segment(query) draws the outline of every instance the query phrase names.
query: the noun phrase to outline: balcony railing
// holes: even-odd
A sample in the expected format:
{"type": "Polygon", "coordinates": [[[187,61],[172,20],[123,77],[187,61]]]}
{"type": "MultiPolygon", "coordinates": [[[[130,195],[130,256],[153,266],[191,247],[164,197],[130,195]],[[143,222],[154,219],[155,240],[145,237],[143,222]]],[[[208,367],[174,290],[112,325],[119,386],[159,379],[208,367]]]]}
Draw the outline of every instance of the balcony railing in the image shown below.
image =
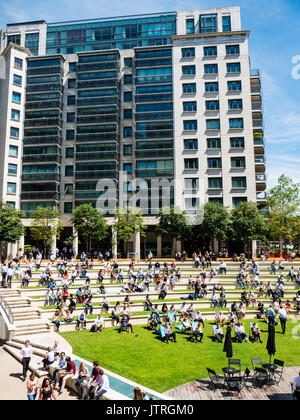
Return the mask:
{"type": "Polygon", "coordinates": [[[256,128],[262,128],[263,126],[263,121],[264,120],[260,119],[255,120],[254,118],[253,123],[253,127],[256,128]]]}
{"type": "Polygon", "coordinates": [[[99,159],[112,160],[117,160],[117,157],[118,155],[116,151],[104,151],[102,152],[88,152],[76,153],[76,160],[95,160],[99,159]]]}
{"type": "Polygon", "coordinates": [[[39,136],[41,137],[36,137],[32,138],[28,137],[23,139],[23,144],[26,145],[46,144],[58,144],[60,145],[62,141],[60,137],[58,136],[39,136]]]}
{"type": "Polygon", "coordinates": [[[76,140],[77,142],[86,141],[99,141],[104,140],[108,141],[113,140],[118,140],[118,133],[109,132],[111,133],[107,133],[87,134],[77,134],[76,136],[76,140]]]}
{"type": "Polygon", "coordinates": [[[266,177],[265,174],[256,174],[256,181],[259,182],[264,182],[266,181],[266,177]]]}
{"type": "Polygon", "coordinates": [[[76,171],[75,174],[75,179],[93,179],[108,178],[117,179],[117,171],[115,170],[92,170],[90,171],[76,171]]]}
{"type": "Polygon", "coordinates": [[[263,192],[257,193],[256,197],[257,197],[258,200],[266,200],[267,198],[267,194],[264,190],[263,192]]]}
{"type": "Polygon", "coordinates": [[[116,114],[109,114],[103,115],[99,114],[101,115],[87,116],[83,116],[77,117],[76,122],[78,124],[90,124],[94,123],[111,122],[117,122],[118,124],[118,115],[116,114]]]}
{"type": "Polygon", "coordinates": [[[54,161],[60,163],[61,161],[61,155],[57,154],[29,154],[27,155],[23,155],[23,162],[41,162],[54,161]]]}
{"type": "Polygon", "coordinates": [[[262,103],[258,102],[252,102],[252,110],[257,110],[261,111],[262,109],[262,103]]]}
{"type": "Polygon", "coordinates": [[[149,149],[147,150],[136,150],[136,158],[153,157],[173,157],[174,152],[173,149],[149,149]]]}
{"type": "Polygon", "coordinates": [[[29,192],[22,192],[21,194],[21,198],[22,200],[33,199],[49,199],[59,201],[59,193],[54,191],[33,191],[29,192]]]}
{"type": "Polygon", "coordinates": [[[44,173],[40,172],[42,173],[26,173],[22,175],[22,181],[46,181],[51,180],[59,181],[60,177],[61,176],[57,173],[44,173]]]}
{"type": "Polygon", "coordinates": [[[260,94],[261,92],[261,88],[260,86],[252,85],[251,86],[251,93],[256,94],[260,94]]]}
{"type": "Polygon", "coordinates": [[[250,72],[250,76],[257,77],[257,76],[260,77],[260,71],[257,69],[251,69],[250,72]]]}
{"type": "Polygon", "coordinates": [[[44,118],[40,119],[29,119],[25,120],[24,125],[26,127],[38,127],[57,126],[62,126],[62,120],[59,118],[44,118]]]}
{"type": "Polygon", "coordinates": [[[61,101],[44,101],[40,102],[26,102],[26,110],[37,109],[48,109],[59,108],[61,111],[63,108],[63,102],[61,101]]]}
{"type": "Polygon", "coordinates": [[[254,145],[259,146],[264,146],[264,139],[262,138],[254,138],[254,145]]]}
{"type": "Polygon", "coordinates": [[[265,157],[263,156],[255,156],[255,163],[258,164],[264,164],[265,162],[265,157]]]}

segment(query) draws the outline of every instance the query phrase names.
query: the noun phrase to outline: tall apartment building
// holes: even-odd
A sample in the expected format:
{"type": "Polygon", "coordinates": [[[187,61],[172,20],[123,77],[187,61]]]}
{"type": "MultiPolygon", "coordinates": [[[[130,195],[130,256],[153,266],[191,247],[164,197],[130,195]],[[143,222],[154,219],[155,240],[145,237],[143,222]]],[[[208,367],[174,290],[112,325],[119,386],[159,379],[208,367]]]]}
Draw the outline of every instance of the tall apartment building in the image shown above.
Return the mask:
{"type": "MultiPolygon", "coordinates": [[[[25,225],[30,226],[30,214],[38,206],[59,208],[66,231],[71,229],[70,216],[74,207],[82,203],[92,202],[94,206],[101,195],[96,183],[104,178],[114,180],[120,193],[127,192],[127,197],[117,196],[115,203],[120,206],[128,204],[137,190],[140,198],[136,204],[143,209],[145,221],[149,227],[147,235],[141,244],[138,236],[132,245],[138,256],[151,249],[159,255],[170,246],[167,239],[156,238],[154,231],[158,209],[165,203],[164,194],[169,194],[170,202],[190,213],[205,201],[214,201],[233,208],[241,201],[256,201],[262,208],[265,203],[266,182],[260,73],[250,69],[248,46],[249,30],[242,30],[239,6],[215,9],[174,12],[48,24],[44,21],[10,24],[1,31],[0,90],[0,143],[2,160],[0,191],[2,200],[26,213],[25,225]],[[171,187],[169,193],[163,187],[169,183],[171,187]],[[119,171],[127,174],[126,182],[119,171]]],[[[112,221],[112,214],[107,210],[108,220],[112,221]]]]}

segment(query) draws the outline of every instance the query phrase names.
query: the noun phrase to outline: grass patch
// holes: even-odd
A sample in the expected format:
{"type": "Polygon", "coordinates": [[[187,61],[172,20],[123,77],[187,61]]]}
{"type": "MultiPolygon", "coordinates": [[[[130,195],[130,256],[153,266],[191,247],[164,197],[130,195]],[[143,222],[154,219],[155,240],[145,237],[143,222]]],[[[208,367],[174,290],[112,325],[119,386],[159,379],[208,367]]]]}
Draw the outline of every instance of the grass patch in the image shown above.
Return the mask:
{"type": "MultiPolygon", "coordinates": [[[[100,366],[159,392],[163,392],[196,379],[207,378],[206,368],[209,367],[221,374],[221,369],[228,364],[222,345],[212,341],[212,328],[213,322],[207,322],[204,331],[204,344],[188,342],[188,334],[178,333],[177,338],[178,343],[165,344],[145,326],[134,326],[134,334],[118,334],[118,328],[106,328],[102,334],[93,334],[86,331],[60,333],[73,346],[73,353],[91,362],[98,359],[100,366]]],[[[299,341],[292,337],[292,329],[296,326],[289,320],[286,335],[282,335],[280,325],[276,329],[276,342],[277,352],[275,357],[285,361],[286,366],[300,366],[299,341]]],[[[251,358],[260,357],[263,362],[269,362],[269,357],[266,350],[267,336],[267,324],[261,320],[259,323],[262,333],[263,344],[247,342],[241,344],[233,343],[233,357],[241,359],[242,368],[251,367],[251,358]]],[[[250,320],[244,320],[245,332],[249,332],[250,320]]]]}

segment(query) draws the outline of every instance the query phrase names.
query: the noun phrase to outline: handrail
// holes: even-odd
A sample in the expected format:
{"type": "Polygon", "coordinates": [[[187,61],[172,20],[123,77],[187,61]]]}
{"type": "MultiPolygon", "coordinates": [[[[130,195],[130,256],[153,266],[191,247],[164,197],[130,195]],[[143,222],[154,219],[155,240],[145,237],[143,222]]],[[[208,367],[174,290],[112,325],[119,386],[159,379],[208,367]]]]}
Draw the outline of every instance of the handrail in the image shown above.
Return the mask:
{"type": "Polygon", "coordinates": [[[0,304],[2,307],[10,323],[13,324],[14,322],[14,316],[11,310],[8,305],[5,301],[4,297],[1,294],[0,296],[0,304]]]}

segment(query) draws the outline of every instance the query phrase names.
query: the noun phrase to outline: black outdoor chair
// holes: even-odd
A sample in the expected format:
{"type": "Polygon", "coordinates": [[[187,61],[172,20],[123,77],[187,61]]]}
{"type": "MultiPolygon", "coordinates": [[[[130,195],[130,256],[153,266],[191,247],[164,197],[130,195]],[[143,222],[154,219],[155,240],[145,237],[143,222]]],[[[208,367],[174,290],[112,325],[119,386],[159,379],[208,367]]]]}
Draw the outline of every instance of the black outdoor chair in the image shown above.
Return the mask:
{"type": "Polygon", "coordinates": [[[240,377],[241,371],[241,364],[240,359],[229,359],[229,367],[234,367],[238,372],[240,377]]]}
{"type": "Polygon", "coordinates": [[[274,366],[275,364],[278,368],[273,372],[274,376],[275,384],[278,385],[282,379],[284,367],[284,361],[278,360],[279,359],[274,359],[274,366]]]}
{"type": "Polygon", "coordinates": [[[262,366],[262,362],[260,358],[256,358],[251,360],[254,373],[254,378],[257,384],[262,387],[267,385],[269,381],[269,376],[267,370],[262,366]]]}
{"type": "Polygon", "coordinates": [[[214,370],[207,368],[209,378],[211,386],[215,392],[217,388],[223,387],[223,384],[224,378],[216,374],[216,373],[214,370]]]}

